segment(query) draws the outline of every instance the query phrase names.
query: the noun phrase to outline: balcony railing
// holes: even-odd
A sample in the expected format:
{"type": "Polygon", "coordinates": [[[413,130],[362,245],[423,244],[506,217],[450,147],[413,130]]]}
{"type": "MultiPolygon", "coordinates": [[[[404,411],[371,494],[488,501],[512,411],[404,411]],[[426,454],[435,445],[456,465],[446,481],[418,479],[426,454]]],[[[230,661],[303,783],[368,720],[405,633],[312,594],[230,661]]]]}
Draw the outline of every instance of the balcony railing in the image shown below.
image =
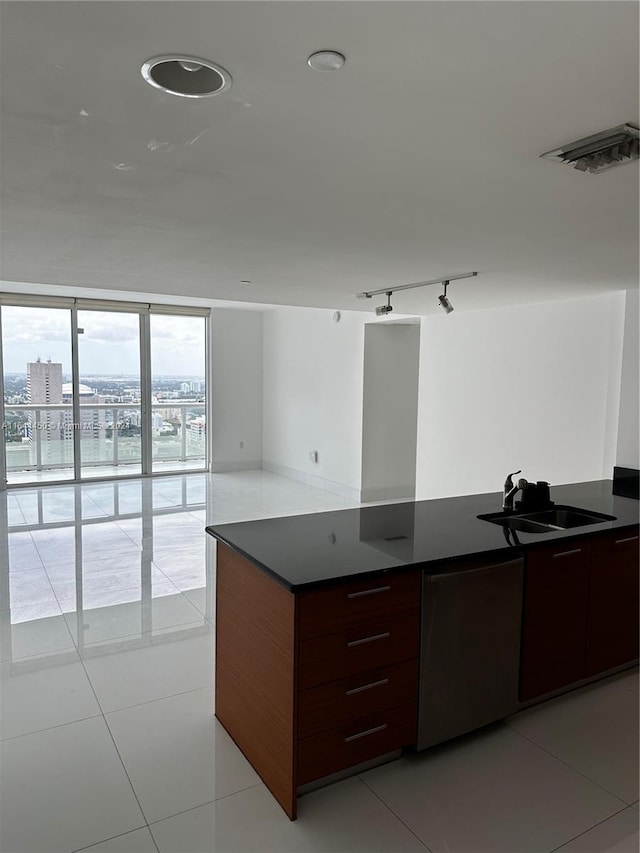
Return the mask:
{"type": "MultiPolygon", "coordinates": [[[[42,471],[73,468],[73,448],[74,434],[79,434],[81,463],[82,467],[141,465],[141,407],[135,403],[80,404],[80,424],[73,423],[73,408],[71,404],[5,404],[4,436],[8,472],[42,471]]],[[[154,463],[182,463],[202,460],[204,468],[206,456],[206,428],[204,403],[170,401],[169,405],[165,403],[152,403],[151,426],[152,459],[154,463]]]]}

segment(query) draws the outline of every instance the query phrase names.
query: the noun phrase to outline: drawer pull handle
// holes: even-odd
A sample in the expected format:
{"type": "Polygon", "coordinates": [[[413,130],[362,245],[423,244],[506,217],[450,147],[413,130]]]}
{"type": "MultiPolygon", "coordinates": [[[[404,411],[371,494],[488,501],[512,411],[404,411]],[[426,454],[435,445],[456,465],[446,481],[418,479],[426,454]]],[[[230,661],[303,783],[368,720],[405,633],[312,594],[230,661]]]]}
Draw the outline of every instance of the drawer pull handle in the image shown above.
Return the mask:
{"type": "Polygon", "coordinates": [[[390,636],[390,632],[385,632],[378,634],[374,635],[364,638],[353,641],[348,642],[347,645],[348,647],[352,647],[367,643],[378,640],[387,638],[390,636]]]}
{"type": "Polygon", "coordinates": [[[578,554],[582,552],[582,549],[572,549],[574,550],[570,550],[553,554],[552,557],[555,558],[571,555],[578,554]]]}
{"type": "Polygon", "coordinates": [[[385,586],[381,587],[375,588],[370,589],[347,594],[347,599],[352,599],[370,595],[388,591],[390,590],[390,586],[385,586]]]}
{"type": "Polygon", "coordinates": [[[348,737],[344,738],[344,743],[350,742],[363,737],[385,730],[388,727],[387,724],[382,724],[382,725],[369,729],[348,737]]]}
{"type": "Polygon", "coordinates": [[[389,678],[385,678],[380,680],[355,688],[345,691],[345,695],[348,696],[354,695],[376,687],[385,685],[389,683],[389,678]]]}
{"type": "Polygon", "coordinates": [[[640,537],[636,535],[636,536],[626,538],[618,540],[615,541],[616,546],[617,545],[634,541],[637,541],[640,537]]]}

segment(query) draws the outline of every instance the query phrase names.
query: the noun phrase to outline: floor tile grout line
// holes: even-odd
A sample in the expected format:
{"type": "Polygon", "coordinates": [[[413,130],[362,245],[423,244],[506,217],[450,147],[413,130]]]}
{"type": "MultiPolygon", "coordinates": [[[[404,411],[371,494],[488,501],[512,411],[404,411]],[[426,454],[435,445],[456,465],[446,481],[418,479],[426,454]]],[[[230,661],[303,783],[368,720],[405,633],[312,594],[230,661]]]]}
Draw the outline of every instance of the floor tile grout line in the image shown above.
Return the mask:
{"type": "MultiPolygon", "coordinates": [[[[80,649],[95,649],[113,644],[114,645],[123,642],[135,640],[140,640],[147,635],[139,633],[134,634],[125,634],[101,640],[95,640],[80,646],[72,636],[73,648],[80,653],[80,649]]],[[[201,618],[197,621],[180,623],[170,626],[166,629],[166,633],[162,634],[158,632],[153,636],[157,637],[161,636],[166,637],[172,633],[176,633],[187,630],[193,626],[196,628],[202,628],[201,619],[213,627],[209,620],[190,602],[201,618]]],[[[136,651],[142,648],[149,648],[152,646],[141,646],[128,649],[115,649],[102,655],[94,657],[96,660],[102,657],[110,657],[111,654],[116,654],[125,653],[129,651],[136,651]]],[[[69,611],[61,613],[63,617],[74,615],[78,611],[69,611]]],[[[124,604],[136,604],[139,602],[124,602],[124,604]]],[[[120,604],[107,606],[122,606],[120,604]]]]}
{"type": "MultiPolygon", "coordinates": [[[[86,850],[90,850],[98,845],[106,843],[115,839],[124,837],[134,832],[137,832],[143,829],[149,829],[149,825],[145,823],[140,826],[122,833],[103,839],[81,848],[76,848],[69,853],[82,853],[86,850]]],[[[158,849],[156,845],[156,850],[158,849]]],[[[154,844],[155,846],[155,839],[154,844]]]]}
{"type": "Polygon", "coordinates": [[[114,522],[120,531],[137,547],[142,551],[142,544],[138,542],[131,536],[128,533],[124,528],[120,527],[117,522],[114,522]]]}
{"type": "Polygon", "coordinates": [[[151,821],[148,826],[151,830],[154,825],[197,810],[209,806],[259,787],[266,787],[262,781],[260,781],[254,784],[230,793],[182,810],[173,814],[151,821]]]}
{"type": "Polygon", "coordinates": [[[127,779],[134,797],[136,801],[141,814],[148,828],[149,823],[131,779],[106,717],[104,710],[89,676],[81,656],[80,661],[93,694],[100,710],[106,727],[127,779]]]}
{"type": "MultiPolygon", "coordinates": [[[[46,651],[15,657],[0,658],[0,666],[15,664],[20,665],[30,661],[46,660],[50,658],[56,659],[60,655],[68,655],[78,652],[77,646],[71,638],[71,645],[65,646],[58,648],[52,648],[46,651]]],[[[63,618],[63,614],[58,614],[52,617],[44,617],[57,619],[63,618]]],[[[14,625],[23,623],[12,623],[12,628],[14,625]]]]}
{"type": "Polygon", "coordinates": [[[370,791],[389,812],[408,830],[429,853],[432,853],[431,849],[417,834],[393,809],[389,804],[384,801],[380,795],[368,785],[362,777],[358,775],[357,777],[358,781],[362,783],[366,789],[370,791]]]}
{"type": "MultiPolygon", "coordinates": [[[[117,744],[107,718],[107,714],[115,713],[159,701],[177,696],[186,695],[186,694],[213,687],[213,684],[174,694],[171,696],[152,700],[125,708],[105,712],[98,697],[83,660],[80,655],[80,660],[93,693],[110,736],[117,754],[141,813],[145,821],[145,824],[149,830],[156,850],[158,850],[157,842],[151,831],[151,826],[146,814],[141,804],[117,744]]],[[[202,805],[206,805],[209,803],[203,803],[202,805]]],[[[192,808],[197,808],[201,806],[196,806],[192,808]]],[[[257,786],[248,786],[252,788],[257,786]]],[[[167,817],[160,820],[168,819],[167,817]]],[[[173,817],[174,815],[168,816],[173,817]]]]}
{"type": "MultiPolygon", "coordinates": [[[[197,612],[199,618],[194,618],[189,621],[179,622],[159,629],[151,636],[167,636],[174,632],[183,631],[193,626],[198,628],[202,627],[201,620],[209,622],[207,618],[183,592],[177,590],[169,595],[173,597],[181,596],[186,599],[188,604],[197,612]]],[[[133,639],[138,639],[149,635],[142,632],[128,634],[124,634],[84,643],[81,648],[95,648],[133,639]]],[[[120,602],[108,605],[101,605],[96,608],[88,608],[88,611],[109,607],[119,607],[127,605],[137,605],[141,602],[137,599],[130,601],[120,602]]],[[[77,615],[78,610],[62,611],[62,617],[77,615]]],[[[156,596],[152,601],[161,601],[169,596],[156,596]]],[[[81,647],[72,636],[72,641],[77,650],[81,647]]],[[[137,587],[127,587],[124,591],[137,589],[137,587]]]]}
{"type": "Polygon", "coordinates": [[[3,744],[22,738],[28,737],[32,735],[38,734],[82,722],[91,719],[96,719],[103,716],[102,711],[99,711],[98,713],[56,724],[39,729],[19,734],[1,738],[0,743],[3,744]]]}
{"type": "MultiPolygon", "coordinates": [[[[46,575],[57,605],[64,620],[66,628],[75,649],[79,651],[80,647],[73,635],[68,625],[66,617],[78,612],[76,610],[70,611],[65,611],[47,571],[46,567],[43,567],[46,575]]],[[[171,579],[166,576],[158,566],[156,567],[176,589],[175,593],[172,592],[171,595],[179,595],[185,598],[188,602],[202,617],[205,621],[209,621],[204,614],[202,614],[198,607],[190,601],[183,591],[179,589],[171,579]]],[[[131,634],[113,638],[109,641],[116,641],[139,636],[138,634],[131,634]]],[[[183,628],[196,622],[187,622],[182,624],[171,626],[173,628],[183,628]]],[[[102,607],[109,606],[119,606],[118,604],[114,605],[102,605],[102,607]]],[[[122,602],[122,604],[137,603],[135,602],[122,602]]],[[[101,641],[96,641],[96,645],[101,643],[101,641]]],[[[130,589],[137,589],[137,587],[130,587],[130,589]]],[[[165,596],[159,596],[155,598],[162,598],[165,596]]],[[[88,646],[95,644],[84,644],[88,646]]],[[[95,608],[87,608],[90,610],[95,608]]]]}
{"type": "Polygon", "coordinates": [[[587,834],[606,822],[628,810],[631,806],[626,806],[613,814],[597,822],[597,823],[580,833],[579,833],[557,847],[553,848],[549,853],[555,853],[574,841],[579,838],[587,834]]]}
{"type": "Polygon", "coordinates": [[[104,517],[108,517],[109,513],[104,510],[102,506],[93,498],[89,491],[83,488],[80,493],[81,501],[86,496],[102,514],[104,517]]]}
{"type": "Polygon", "coordinates": [[[169,581],[174,587],[175,585],[177,590],[182,593],[182,592],[165,572],[155,561],[155,554],[151,561],[152,565],[169,581]]]}
{"type": "Polygon", "coordinates": [[[214,685],[212,681],[211,684],[197,687],[171,694],[167,696],[163,696],[119,708],[103,711],[105,715],[109,714],[114,714],[162,701],[197,692],[201,690],[213,689],[214,685]]]}
{"type": "Polygon", "coordinates": [[[522,738],[535,747],[539,749],[576,773],[599,788],[603,791],[616,799],[626,807],[630,805],[619,796],[583,772],[574,767],[566,761],[561,758],[535,741],[513,728],[507,723],[505,723],[509,730],[522,738]]]}
{"type": "Polygon", "coordinates": [[[63,608],[55,588],[52,582],[46,567],[44,569],[48,579],[51,587],[58,607],[65,623],[66,628],[71,638],[71,639],[75,649],[78,650],[78,646],[69,627],[63,608]]]}

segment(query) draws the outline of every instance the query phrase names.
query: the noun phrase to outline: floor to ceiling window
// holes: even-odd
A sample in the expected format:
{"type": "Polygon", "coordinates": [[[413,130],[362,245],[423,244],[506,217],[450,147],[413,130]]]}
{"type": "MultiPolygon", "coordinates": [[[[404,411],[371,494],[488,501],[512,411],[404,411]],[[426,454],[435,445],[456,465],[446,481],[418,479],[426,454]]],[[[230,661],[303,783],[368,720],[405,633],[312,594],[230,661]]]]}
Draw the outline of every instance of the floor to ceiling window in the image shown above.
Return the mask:
{"type": "MultiPolygon", "coordinates": [[[[140,329],[139,314],[112,311],[78,310],[78,346],[79,378],[78,397],[80,418],[77,430],[80,452],[81,473],[83,478],[104,476],[106,468],[117,470],[118,474],[140,474],[142,467],[142,411],[140,329]]],[[[72,387],[70,383],[67,387],[71,398],[72,387]]]]}
{"type": "Polygon", "coordinates": [[[3,429],[7,477],[9,484],[31,481],[65,480],[74,478],[73,433],[71,427],[73,421],[71,397],[64,394],[65,384],[72,380],[71,313],[69,309],[6,305],[2,307],[2,349],[4,400],[3,429]]]}
{"type": "Polygon", "coordinates": [[[34,299],[0,295],[0,377],[2,384],[2,479],[9,485],[77,480],[203,469],[207,468],[206,391],[207,310],[138,304],[67,299],[34,299]]]}
{"type": "Polygon", "coordinates": [[[206,458],[206,399],[205,356],[206,330],[204,317],[151,314],[150,319],[151,371],[152,402],[151,407],[152,464],[153,472],[181,469],[203,468],[206,458]]]}

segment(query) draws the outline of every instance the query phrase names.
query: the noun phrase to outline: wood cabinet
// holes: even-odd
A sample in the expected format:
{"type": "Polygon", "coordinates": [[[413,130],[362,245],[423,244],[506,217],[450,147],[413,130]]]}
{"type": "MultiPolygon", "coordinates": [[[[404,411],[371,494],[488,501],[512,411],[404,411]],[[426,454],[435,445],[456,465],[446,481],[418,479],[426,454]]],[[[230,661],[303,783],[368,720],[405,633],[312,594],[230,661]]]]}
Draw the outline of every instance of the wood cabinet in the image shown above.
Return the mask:
{"type": "Polygon", "coordinates": [[[568,541],[530,550],[527,559],[525,581],[519,699],[525,702],[638,659],[638,528],[568,541]]]}
{"type": "MultiPolygon", "coordinates": [[[[374,758],[417,743],[422,570],[416,568],[347,581],[294,594],[247,559],[219,542],[217,564],[215,710],[218,718],[290,818],[295,820],[299,787],[374,758]]],[[[572,539],[530,549],[526,559],[520,657],[519,700],[525,703],[638,659],[638,528],[621,531],[572,539]]],[[[463,690],[460,706],[477,704],[469,690],[463,690]]],[[[507,608],[519,606],[519,594],[507,608]]],[[[432,680],[426,693],[439,687],[432,680]]],[[[427,606],[426,620],[433,619],[427,606]]]]}
{"type": "Polygon", "coordinates": [[[415,743],[417,728],[418,669],[420,626],[421,571],[414,570],[341,583],[294,594],[232,550],[218,542],[217,561],[216,676],[216,715],[291,819],[295,819],[298,787],[323,777],[415,743]]]}
{"type": "Polygon", "coordinates": [[[639,535],[637,530],[603,535],[593,539],[590,574],[590,589],[587,628],[586,675],[592,676],[634,660],[638,658],[639,616],[639,535]]]}
{"type": "Polygon", "coordinates": [[[587,611],[589,588],[589,564],[590,550],[588,541],[581,539],[532,550],[528,553],[525,578],[519,699],[524,702],[584,678],[587,611]]]}

